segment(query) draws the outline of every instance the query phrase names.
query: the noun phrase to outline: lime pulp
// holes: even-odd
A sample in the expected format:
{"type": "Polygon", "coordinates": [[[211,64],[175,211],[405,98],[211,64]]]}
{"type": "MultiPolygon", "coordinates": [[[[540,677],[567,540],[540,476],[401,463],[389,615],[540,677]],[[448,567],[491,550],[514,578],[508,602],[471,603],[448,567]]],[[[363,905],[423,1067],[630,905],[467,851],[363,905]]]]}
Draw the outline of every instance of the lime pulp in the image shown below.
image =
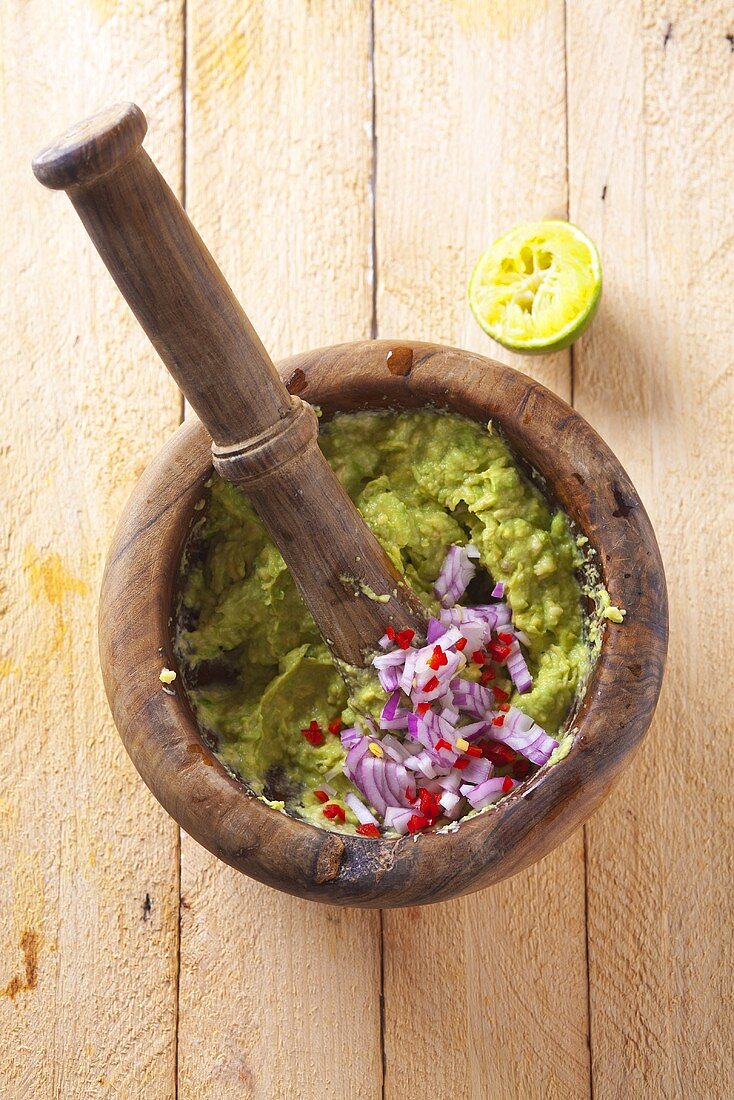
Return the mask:
{"type": "Polygon", "coordinates": [[[521,224],[494,242],[480,258],[471,277],[469,288],[469,303],[476,320],[489,336],[511,350],[529,354],[551,353],[570,345],[588,326],[598,306],[602,284],[601,264],[595,245],[581,230],[569,222],[549,220],[521,224]]]}

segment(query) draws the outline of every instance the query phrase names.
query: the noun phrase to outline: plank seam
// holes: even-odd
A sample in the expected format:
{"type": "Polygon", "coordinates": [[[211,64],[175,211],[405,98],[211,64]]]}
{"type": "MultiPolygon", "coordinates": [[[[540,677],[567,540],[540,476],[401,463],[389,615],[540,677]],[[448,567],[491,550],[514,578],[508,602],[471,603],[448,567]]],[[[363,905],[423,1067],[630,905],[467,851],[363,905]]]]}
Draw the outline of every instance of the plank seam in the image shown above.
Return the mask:
{"type": "Polygon", "coordinates": [[[385,1100],[386,1092],[386,1059],[385,1036],[385,995],[384,962],[385,955],[384,948],[384,910],[379,910],[380,969],[379,1015],[381,1068],[382,1073],[380,1094],[381,1100],[385,1100]]]}
{"type": "MultiPolygon", "coordinates": [[[[180,1009],[182,922],[182,897],[181,893],[182,875],[182,854],[181,831],[180,826],[177,830],[176,863],[176,904],[176,930],[177,934],[176,947],[175,1005],[174,1018],[174,1100],[179,1099],[179,1071],[180,1009]]],[[[182,0],[181,14],[182,26],[181,96],[182,102],[181,161],[181,203],[185,210],[187,203],[187,129],[188,123],[187,100],[188,52],[188,0],[182,0]]],[[[186,404],[183,392],[179,393],[179,424],[183,423],[185,418],[186,404]]]]}
{"type": "MultiPolygon", "coordinates": [[[[377,169],[377,130],[376,125],[377,105],[375,58],[376,50],[375,27],[375,0],[370,0],[369,25],[369,72],[371,107],[371,167],[369,184],[371,200],[371,221],[370,264],[372,280],[370,337],[376,340],[378,333],[377,302],[377,169]]],[[[385,1002],[385,985],[384,912],[379,910],[379,1031],[381,1071],[380,1096],[381,1100],[385,1100],[386,1092],[385,1002]]]]}
{"type": "MultiPolygon", "coordinates": [[[[569,134],[569,94],[568,61],[569,52],[568,45],[568,0],[564,0],[563,12],[564,16],[563,34],[564,52],[564,90],[565,112],[565,172],[566,194],[566,218],[570,221],[570,157],[569,134]]],[[[574,407],[575,385],[575,357],[572,343],[568,350],[569,358],[569,404],[574,407]]]]}
{"type": "MultiPolygon", "coordinates": [[[[587,1020],[586,1035],[588,1053],[589,1095],[590,1100],[594,1100],[594,1086],[592,1034],[589,916],[589,879],[588,836],[586,826],[583,827],[584,897],[584,934],[587,1020]]],[[[564,49],[565,144],[566,194],[567,220],[571,219],[570,154],[569,50],[568,0],[564,0],[564,29],[563,33],[564,49]]],[[[568,349],[569,359],[569,404],[575,408],[575,357],[573,343],[568,349]]]]}
{"type": "Polygon", "coordinates": [[[592,1041],[591,985],[590,972],[589,902],[589,869],[588,836],[587,828],[583,826],[584,885],[584,909],[585,943],[586,983],[587,999],[587,1041],[589,1056],[589,1090],[590,1100],[594,1100],[593,1048],[592,1041]]]}
{"type": "Polygon", "coordinates": [[[371,219],[370,264],[372,280],[371,320],[370,337],[376,340],[378,333],[377,304],[377,241],[376,218],[377,188],[377,154],[376,105],[375,38],[375,0],[370,1],[369,34],[369,71],[371,106],[371,170],[370,175],[371,219]]]}
{"type": "MultiPolygon", "coordinates": [[[[188,18],[188,0],[182,0],[182,56],[181,79],[182,113],[181,151],[181,204],[186,210],[187,188],[187,125],[188,121],[187,102],[188,38],[187,30],[188,18]]],[[[180,391],[179,398],[179,423],[184,423],[186,406],[184,395],[180,391]]]]}

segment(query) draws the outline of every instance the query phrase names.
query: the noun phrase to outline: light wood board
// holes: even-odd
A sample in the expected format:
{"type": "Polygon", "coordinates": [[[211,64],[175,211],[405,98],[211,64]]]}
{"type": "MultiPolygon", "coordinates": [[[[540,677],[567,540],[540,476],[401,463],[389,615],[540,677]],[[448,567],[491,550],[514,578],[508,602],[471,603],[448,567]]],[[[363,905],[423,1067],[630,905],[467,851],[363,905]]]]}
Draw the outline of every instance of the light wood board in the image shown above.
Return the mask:
{"type": "MultiPolygon", "coordinates": [[[[369,53],[369,3],[326,2],[320,5],[189,1],[188,44],[187,207],[272,354],[278,358],[304,348],[369,335],[372,314],[370,173],[372,152],[369,53]]],[[[352,912],[291,899],[242,878],[184,837],[182,848],[182,945],[179,1032],[179,1095],[184,1100],[207,1096],[321,1100],[326,1092],[356,1100],[379,1100],[381,1094],[380,999],[380,921],[377,912],[352,912]]]]}
{"type": "Polygon", "coordinates": [[[3,758],[0,797],[0,1091],[7,1100],[35,1098],[172,1097],[175,1087],[176,980],[178,964],[178,834],[174,825],[138,779],[110,720],[99,673],[96,640],[96,600],[105,551],[121,508],[141,469],[178,422],[178,395],[108,277],[65,197],[44,192],[31,175],[30,157],[58,131],[116,98],[134,97],[145,103],[157,122],[149,143],[175,187],[181,181],[182,35],[180,2],[150,0],[124,9],[114,3],[75,4],[34,0],[0,5],[0,144],[4,150],[0,186],[0,313],[2,317],[2,525],[0,647],[0,718],[3,758]]]}
{"type": "MultiPolygon", "coordinates": [[[[441,340],[487,353],[532,373],[567,398],[571,395],[569,354],[528,362],[499,351],[476,326],[467,307],[466,286],[473,264],[489,242],[522,219],[566,216],[564,4],[399,4],[378,0],[376,7],[377,237],[377,334],[441,340]]],[[[471,898],[433,908],[384,914],[386,1098],[429,1093],[437,1080],[449,1082],[456,1095],[468,1098],[586,1097],[589,1089],[583,842],[580,832],[541,864],[512,881],[471,898]],[[533,1034],[532,1052],[517,1038],[533,1034]],[[436,1004],[451,1006],[449,1013],[437,1013],[436,1004]]]]}
{"type": "Polygon", "coordinates": [[[546,1097],[716,1100],[734,1095],[731,994],[732,716],[728,687],[732,645],[732,300],[734,28],[730,3],[647,0],[425,0],[68,0],[0,4],[0,314],[3,324],[2,483],[5,508],[0,569],[0,733],[4,750],[0,800],[0,1091],[11,1100],[317,1098],[419,1100],[439,1092],[473,1100],[546,1097]],[[147,146],[187,206],[273,355],[372,334],[448,341],[510,361],[573,401],[613,446],[647,502],[667,565],[672,614],[671,656],[661,708],[638,763],[589,826],[539,865],[496,889],[448,905],[385,914],[343,911],[288,899],[235,874],[178,832],[138,779],[110,724],[96,664],[95,597],[111,531],[137,473],[179,421],[180,399],[126,311],[64,197],[45,194],[29,173],[32,152],[77,118],[119,98],[136,98],[152,123],[147,146]],[[466,286],[475,258],[492,238],[522,219],[568,215],[598,240],[606,278],[601,313],[573,352],[535,361],[508,356],[482,336],[466,306],[466,286]]]}
{"type": "Polygon", "coordinates": [[[734,429],[731,341],[734,324],[730,254],[734,230],[731,190],[734,177],[734,56],[732,5],[720,0],[699,4],[625,3],[569,4],[569,113],[571,214],[600,244],[606,276],[605,296],[598,320],[575,352],[576,404],[621,456],[649,509],[666,565],[671,607],[671,638],[667,678],[655,723],[639,762],[588,826],[589,941],[594,1097],[599,1100],[620,1096],[621,1081],[630,1096],[724,1098],[733,1095],[731,986],[734,940],[731,905],[734,750],[731,699],[733,506],[731,464],[734,429]]]}

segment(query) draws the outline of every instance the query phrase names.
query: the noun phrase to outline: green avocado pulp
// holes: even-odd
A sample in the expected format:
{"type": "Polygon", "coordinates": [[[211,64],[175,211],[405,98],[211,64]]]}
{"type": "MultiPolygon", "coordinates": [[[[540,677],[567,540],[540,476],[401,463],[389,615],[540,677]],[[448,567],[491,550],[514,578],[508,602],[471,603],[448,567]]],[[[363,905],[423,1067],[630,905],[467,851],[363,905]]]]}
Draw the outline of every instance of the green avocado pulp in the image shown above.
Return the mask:
{"type": "MultiPolygon", "coordinates": [[[[514,623],[530,638],[525,653],[533,679],[532,691],[522,696],[513,693],[511,701],[556,737],[589,670],[592,651],[585,634],[581,587],[576,573],[584,560],[563,512],[552,507],[516,463],[504,441],[489,428],[451,413],[423,412],[341,414],[321,427],[320,446],[344,486],[401,574],[434,612],[438,608],[432,589],[449,546],[475,543],[487,584],[503,580],[514,623]]],[[[338,735],[326,731],[337,718],[348,726],[355,721],[347,689],[285,565],[241,491],[214,476],[185,549],[176,646],[188,692],[197,720],[221,760],[244,779],[254,793],[322,827],[341,828],[323,817],[323,806],[313,792],[344,755],[338,735]],[[325,733],[323,744],[314,747],[302,733],[314,719],[325,733]]],[[[361,673],[352,701],[357,708],[377,714],[386,699],[372,673],[361,673]]],[[[341,773],[330,781],[341,799],[352,786],[341,773]]],[[[348,809],[344,829],[352,832],[357,820],[348,809]]],[[[462,602],[486,602],[486,592],[471,600],[469,591],[462,602]]]]}

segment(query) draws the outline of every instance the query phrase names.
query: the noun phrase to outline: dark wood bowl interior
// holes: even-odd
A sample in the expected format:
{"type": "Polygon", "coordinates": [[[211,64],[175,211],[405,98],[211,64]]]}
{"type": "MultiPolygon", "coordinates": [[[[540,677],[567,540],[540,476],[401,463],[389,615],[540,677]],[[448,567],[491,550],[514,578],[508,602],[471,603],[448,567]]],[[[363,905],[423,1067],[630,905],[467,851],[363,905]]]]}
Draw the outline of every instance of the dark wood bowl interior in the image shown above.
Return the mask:
{"type": "Polygon", "coordinates": [[[628,476],[608,447],[573,409],[538,383],[501,364],[467,352],[425,343],[369,341],[322,349],[291,358],[278,366],[292,390],[330,414],[340,411],[431,406],[448,409],[482,422],[494,419],[517,454],[544,478],[549,493],[565,510],[596,551],[600,573],[613,603],[627,610],[624,625],[605,628],[601,652],[572,722],[578,731],[567,759],[535,776],[491,810],[462,823],[455,832],[376,840],[331,832],[284,815],[261,802],[225,770],[201,738],[179,676],[168,692],[158,680],[162,666],[175,667],[172,643],[172,614],[178,566],[196,504],[212,471],[210,439],[197,421],[184,424],[155,458],[137,486],[120,521],[107,562],[100,603],[100,650],[105,685],[115,722],[136,768],[159,801],[190,835],[231,866],[274,887],[305,898],[343,905],[392,907],[437,902],[485,887],[523,869],[555,847],[598,806],[638,747],[649,726],[659,694],[667,645],[667,597],[662,563],[649,519],[628,476]]]}

